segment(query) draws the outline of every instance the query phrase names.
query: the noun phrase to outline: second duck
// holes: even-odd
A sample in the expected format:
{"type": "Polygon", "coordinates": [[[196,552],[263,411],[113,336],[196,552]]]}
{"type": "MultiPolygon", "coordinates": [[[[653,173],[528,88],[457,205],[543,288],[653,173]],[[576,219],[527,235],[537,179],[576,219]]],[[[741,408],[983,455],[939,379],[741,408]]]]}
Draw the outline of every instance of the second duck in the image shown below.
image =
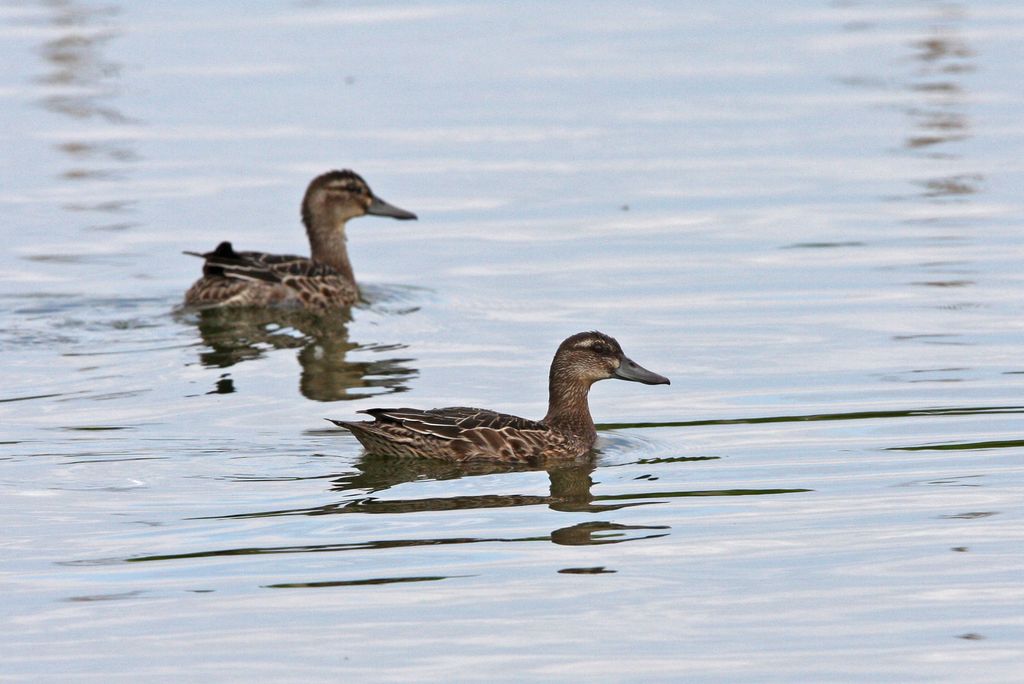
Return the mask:
{"type": "Polygon", "coordinates": [[[230,242],[221,242],[214,251],[202,254],[185,252],[204,259],[203,276],[192,285],[185,296],[185,304],[199,308],[280,305],[317,311],[326,311],[351,305],[358,301],[359,294],[346,248],[345,226],[349,219],[365,215],[383,216],[403,220],[417,219],[415,214],[390,204],[377,197],[362,178],[351,170],[336,170],[322,174],[311,181],[303,199],[301,213],[311,248],[311,257],[294,256],[235,250],[230,242]]]}

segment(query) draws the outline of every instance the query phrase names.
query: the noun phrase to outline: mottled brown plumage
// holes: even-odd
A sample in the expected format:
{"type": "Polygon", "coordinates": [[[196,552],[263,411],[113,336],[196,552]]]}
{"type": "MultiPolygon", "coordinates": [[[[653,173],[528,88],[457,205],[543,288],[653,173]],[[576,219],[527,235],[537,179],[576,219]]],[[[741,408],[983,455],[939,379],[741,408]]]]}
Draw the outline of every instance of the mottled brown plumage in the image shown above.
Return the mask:
{"type": "Polygon", "coordinates": [[[351,305],[358,300],[359,294],[346,248],[345,225],[349,219],[367,214],[402,219],[415,219],[416,215],[391,205],[376,197],[362,178],[350,170],[326,172],[311,181],[304,196],[301,213],[311,248],[311,257],[272,254],[250,251],[236,251],[230,242],[221,242],[214,251],[202,254],[185,252],[204,259],[203,277],[194,283],[185,295],[185,305],[203,308],[234,306],[286,306],[324,311],[351,305]]]}
{"type": "Polygon", "coordinates": [[[540,463],[553,459],[577,458],[589,452],[596,441],[596,431],[589,409],[587,398],[591,384],[603,379],[615,378],[651,384],[669,384],[669,379],[642,368],[625,356],[616,339],[595,331],[579,333],[568,338],[560,345],[552,361],[549,378],[549,409],[544,418],[536,421],[483,409],[454,407],[425,410],[406,408],[381,408],[361,411],[374,417],[374,422],[330,421],[351,431],[369,452],[382,455],[427,457],[452,461],[489,461],[540,463]]]}

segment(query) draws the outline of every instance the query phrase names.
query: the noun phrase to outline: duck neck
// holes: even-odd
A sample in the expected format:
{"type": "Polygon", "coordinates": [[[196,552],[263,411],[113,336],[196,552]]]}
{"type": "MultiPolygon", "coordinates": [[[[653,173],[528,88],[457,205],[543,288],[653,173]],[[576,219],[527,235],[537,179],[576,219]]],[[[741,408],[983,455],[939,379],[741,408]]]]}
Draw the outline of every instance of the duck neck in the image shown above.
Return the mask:
{"type": "Polygon", "coordinates": [[[354,275],[347,251],[345,229],[345,221],[332,221],[308,216],[304,218],[311,249],[311,256],[314,261],[325,264],[337,271],[349,281],[354,282],[354,275]]]}
{"type": "Polygon", "coordinates": [[[554,429],[588,441],[592,445],[596,438],[596,430],[589,409],[588,396],[591,383],[568,373],[559,372],[553,365],[549,381],[549,406],[547,414],[542,421],[554,429]]]}

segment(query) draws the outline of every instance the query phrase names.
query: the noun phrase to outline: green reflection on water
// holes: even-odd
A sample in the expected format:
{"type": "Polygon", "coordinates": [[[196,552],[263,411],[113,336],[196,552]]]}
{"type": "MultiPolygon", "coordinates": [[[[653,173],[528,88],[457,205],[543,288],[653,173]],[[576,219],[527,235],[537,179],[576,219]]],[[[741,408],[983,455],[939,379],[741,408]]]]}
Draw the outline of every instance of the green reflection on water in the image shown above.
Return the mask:
{"type": "Polygon", "coordinates": [[[461,575],[457,576],[433,576],[411,577],[377,578],[354,580],[284,583],[263,585],[264,588],[315,588],[349,586],[380,585],[386,584],[418,582],[438,581],[455,577],[466,577],[470,575],[461,575]]]}
{"type": "Polygon", "coordinates": [[[368,455],[357,464],[358,472],[337,476],[331,488],[336,491],[356,490],[364,495],[338,502],[311,507],[262,511],[215,516],[202,516],[194,519],[239,519],[302,515],[313,516],[352,513],[377,514],[395,514],[535,506],[545,505],[556,511],[597,513],[656,503],[653,499],[716,496],[741,496],[811,492],[804,488],[780,489],[733,489],[629,493],[596,495],[592,492],[593,480],[591,476],[597,466],[591,461],[547,468],[550,484],[549,494],[488,494],[406,499],[383,499],[365,494],[388,489],[399,484],[427,479],[436,480],[456,479],[470,475],[542,470],[540,468],[511,464],[457,464],[421,459],[398,459],[368,455]]]}
{"type": "Polygon", "coordinates": [[[347,543],[266,547],[246,547],[171,554],[164,554],[123,558],[124,562],[146,562],[234,556],[337,552],[485,543],[548,542],[568,546],[603,545],[667,536],[668,526],[659,525],[653,526],[626,525],[603,521],[591,521],[554,530],[550,535],[542,535],[518,537],[465,537],[400,540],[382,540],[347,543]],[[634,530],[643,531],[654,530],[659,532],[627,537],[627,533],[634,530]]]}
{"type": "Polygon", "coordinates": [[[684,421],[644,422],[622,423],[602,423],[597,425],[598,430],[606,430],[719,425],[800,422],[860,420],[884,418],[901,418],[927,416],[973,415],[991,415],[1024,413],[1024,406],[995,406],[991,407],[946,407],[926,409],[915,409],[880,411],[874,411],[759,417],[731,419],[715,419],[684,421]]]}
{"type": "Polygon", "coordinates": [[[1002,441],[990,441],[963,443],[952,443],[919,445],[903,447],[892,447],[885,449],[889,451],[920,451],[943,450],[979,450],[1024,447],[1024,440],[1006,440],[1002,441]]]}

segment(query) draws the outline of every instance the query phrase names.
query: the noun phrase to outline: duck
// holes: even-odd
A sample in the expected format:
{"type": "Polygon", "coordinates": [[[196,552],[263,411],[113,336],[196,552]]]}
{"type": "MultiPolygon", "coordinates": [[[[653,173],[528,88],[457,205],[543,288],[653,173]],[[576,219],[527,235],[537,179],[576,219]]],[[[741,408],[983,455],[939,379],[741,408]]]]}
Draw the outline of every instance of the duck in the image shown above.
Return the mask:
{"type": "Polygon", "coordinates": [[[597,330],[573,334],[559,345],[550,366],[548,412],[541,420],[532,420],[485,409],[458,407],[428,409],[400,408],[373,408],[358,412],[372,416],[373,421],[328,420],[352,433],[370,454],[397,457],[419,457],[458,462],[484,461],[544,465],[553,460],[578,459],[590,453],[598,435],[589,408],[588,397],[591,386],[598,381],[612,378],[651,385],[670,384],[670,379],[644,368],[626,356],[620,344],[612,337],[597,330]]]}
{"type": "Polygon", "coordinates": [[[301,216],[310,244],[311,256],[280,255],[253,251],[236,251],[231,242],[223,241],[211,252],[201,253],[186,251],[188,255],[204,259],[203,274],[188,290],[184,300],[185,306],[201,309],[243,306],[282,306],[320,312],[351,306],[359,300],[360,295],[346,248],[345,226],[349,219],[365,215],[381,216],[401,220],[416,220],[416,214],[386,202],[374,194],[364,179],[352,170],[331,170],[318,176],[309,183],[301,205],[301,216]]]}

